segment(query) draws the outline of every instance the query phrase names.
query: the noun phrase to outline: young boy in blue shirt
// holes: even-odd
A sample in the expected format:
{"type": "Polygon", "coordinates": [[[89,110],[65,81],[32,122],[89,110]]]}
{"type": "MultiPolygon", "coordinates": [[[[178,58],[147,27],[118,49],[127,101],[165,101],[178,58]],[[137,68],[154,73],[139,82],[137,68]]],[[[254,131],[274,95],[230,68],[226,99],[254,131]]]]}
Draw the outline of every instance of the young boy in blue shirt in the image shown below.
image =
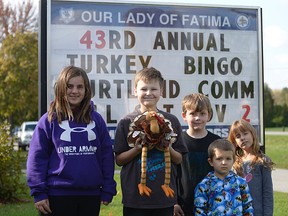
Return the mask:
{"type": "Polygon", "coordinates": [[[253,215],[252,199],[248,185],[245,179],[239,176],[231,170],[236,157],[235,154],[235,147],[228,140],[222,139],[218,139],[211,143],[208,149],[208,161],[214,171],[209,172],[205,178],[199,183],[195,189],[195,198],[194,202],[195,208],[195,215],[222,215],[249,216],[253,215]]]}

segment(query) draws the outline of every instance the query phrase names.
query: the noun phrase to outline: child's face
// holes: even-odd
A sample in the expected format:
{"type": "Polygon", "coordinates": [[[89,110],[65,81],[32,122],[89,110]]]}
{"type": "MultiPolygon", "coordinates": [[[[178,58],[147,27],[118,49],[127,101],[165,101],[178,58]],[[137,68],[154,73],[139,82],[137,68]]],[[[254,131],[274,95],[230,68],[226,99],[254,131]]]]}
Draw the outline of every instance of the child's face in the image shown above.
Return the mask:
{"type": "Polygon", "coordinates": [[[235,135],[235,139],[236,143],[239,147],[245,151],[250,151],[248,150],[252,149],[253,141],[253,136],[251,132],[247,130],[247,131],[242,132],[242,131],[237,132],[235,135]]]}
{"type": "Polygon", "coordinates": [[[84,98],[85,94],[85,89],[84,80],[82,76],[78,76],[70,79],[69,80],[67,84],[67,95],[68,101],[71,107],[71,109],[75,109],[74,108],[79,106],[84,98]]]}
{"type": "Polygon", "coordinates": [[[233,152],[231,151],[226,151],[215,148],[215,155],[212,161],[209,157],[208,161],[210,165],[214,168],[215,174],[218,178],[223,179],[225,178],[231,169],[233,165],[234,161],[233,156],[233,152]]]}
{"type": "Polygon", "coordinates": [[[137,86],[134,90],[135,95],[136,95],[141,106],[141,111],[143,112],[148,110],[150,111],[154,110],[155,112],[157,108],[157,102],[159,101],[160,97],[162,94],[162,89],[161,89],[159,81],[155,79],[151,80],[150,79],[147,83],[142,80],[139,80],[137,84],[137,86]]]}
{"type": "Polygon", "coordinates": [[[195,131],[201,131],[206,130],[205,128],[208,121],[209,121],[210,117],[207,109],[203,109],[202,111],[198,112],[197,112],[193,110],[187,110],[187,112],[186,113],[182,113],[183,120],[188,123],[189,128],[190,128],[195,131]]]}

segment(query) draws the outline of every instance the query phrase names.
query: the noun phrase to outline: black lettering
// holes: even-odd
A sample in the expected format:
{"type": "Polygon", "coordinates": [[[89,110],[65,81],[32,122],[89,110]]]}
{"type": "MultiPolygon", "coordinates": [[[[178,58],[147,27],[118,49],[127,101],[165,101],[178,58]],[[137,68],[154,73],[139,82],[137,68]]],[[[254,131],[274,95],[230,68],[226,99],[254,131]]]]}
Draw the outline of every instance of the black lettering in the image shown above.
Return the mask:
{"type": "Polygon", "coordinates": [[[153,47],[153,49],[158,49],[156,48],[160,47],[160,49],[165,50],[164,40],[161,32],[158,31],[156,35],[153,47]]]}
{"type": "Polygon", "coordinates": [[[227,62],[227,58],[225,57],[221,58],[220,58],[217,64],[217,68],[220,74],[225,75],[228,73],[228,64],[226,62],[227,62]],[[221,64],[224,62],[224,60],[226,64],[221,64]]]}
{"type": "Polygon", "coordinates": [[[102,55],[97,55],[96,57],[97,69],[96,73],[101,73],[101,69],[104,73],[108,74],[109,73],[106,67],[107,67],[108,63],[108,58],[106,56],[102,55]]]}
{"type": "Polygon", "coordinates": [[[177,98],[179,96],[180,92],[180,87],[179,83],[175,80],[169,80],[168,83],[168,88],[167,85],[167,80],[164,80],[163,86],[163,90],[162,97],[165,98],[167,97],[167,93],[165,92],[168,92],[169,96],[169,98],[177,98]]]}
{"type": "Polygon", "coordinates": [[[245,98],[245,94],[247,98],[250,97],[250,98],[254,98],[254,82],[252,81],[249,82],[248,87],[244,81],[242,81],[241,84],[241,98],[245,98]]]}
{"type": "Polygon", "coordinates": [[[131,80],[127,80],[127,97],[130,98],[135,98],[136,97],[133,93],[132,81],[131,80]]]}
{"type": "Polygon", "coordinates": [[[221,105],[221,107],[220,109],[220,105],[216,104],[215,107],[216,107],[216,111],[217,117],[219,122],[223,122],[224,120],[225,113],[226,111],[226,105],[221,105]]]}
{"type": "Polygon", "coordinates": [[[204,35],[203,33],[193,33],[193,45],[194,49],[199,51],[203,49],[204,45],[204,43],[203,40],[204,42],[203,36],[204,38],[203,34],[204,35]]]}
{"type": "Polygon", "coordinates": [[[231,72],[235,75],[239,75],[242,71],[242,63],[240,59],[236,57],[232,59],[231,62],[231,72]],[[238,65],[237,69],[236,70],[236,65],[238,65]]]}
{"type": "Polygon", "coordinates": [[[136,41],[134,33],[130,31],[125,31],[124,34],[124,48],[126,49],[130,49],[134,47],[135,45],[135,41],[136,41]]]}
{"type": "Polygon", "coordinates": [[[104,80],[99,80],[99,98],[104,98],[104,94],[106,97],[107,98],[111,98],[111,94],[110,96],[109,92],[111,88],[111,86],[109,82],[110,81],[104,80]]]}
{"type": "Polygon", "coordinates": [[[80,66],[81,68],[87,72],[85,73],[90,73],[92,70],[92,55],[80,55],[80,60],[81,58],[80,63],[81,61],[80,66]]]}
{"type": "Polygon", "coordinates": [[[174,105],[170,104],[165,104],[164,103],[163,108],[167,110],[164,110],[169,113],[171,113],[172,108],[174,108],[174,105]]]}
{"type": "Polygon", "coordinates": [[[205,68],[205,74],[208,74],[210,70],[210,74],[213,75],[214,75],[215,72],[214,67],[214,57],[208,58],[210,57],[206,57],[204,58],[205,60],[205,64],[204,62],[205,68]]]}
{"type": "Polygon", "coordinates": [[[236,99],[240,98],[239,97],[239,92],[241,92],[241,98],[254,98],[254,81],[250,81],[247,85],[244,81],[235,81],[233,82],[225,81],[222,83],[217,80],[213,81],[210,85],[207,80],[204,80],[199,83],[198,88],[198,92],[204,94],[208,96],[209,94],[207,93],[211,93],[212,96],[217,99],[224,96],[225,99],[231,98],[236,99]]]}
{"type": "Polygon", "coordinates": [[[107,124],[112,123],[117,123],[117,120],[112,120],[112,119],[111,115],[112,117],[111,105],[107,105],[107,124]]]}
{"type": "Polygon", "coordinates": [[[190,56],[184,56],[184,74],[194,74],[196,71],[198,75],[203,73],[203,66],[204,68],[204,74],[207,75],[214,75],[216,74],[214,73],[218,71],[220,75],[226,75],[230,72],[234,75],[238,75],[242,72],[242,68],[243,68],[241,60],[237,57],[235,57],[229,62],[226,57],[219,58],[218,60],[214,58],[216,57],[198,56],[197,58],[197,62],[194,57],[190,56]],[[217,68],[217,70],[214,69],[217,68]]]}
{"type": "Polygon", "coordinates": [[[122,90],[121,85],[124,84],[124,80],[115,80],[113,81],[116,85],[117,93],[117,98],[121,98],[122,93],[121,92],[121,88],[122,90]]]}
{"type": "Polygon", "coordinates": [[[217,51],[217,47],[215,38],[213,33],[211,33],[210,32],[209,37],[207,42],[206,51],[208,51],[212,48],[215,50],[213,51],[217,51]]]}
{"type": "Polygon", "coordinates": [[[91,98],[92,96],[92,99],[95,95],[95,88],[96,90],[95,80],[90,80],[90,83],[92,94],[91,98]]]}
{"type": "Polygon", "coordinates": [[[114,30],[110,30],[109,33],[109,47],[110,49],[114,49],[116,46],[116,49],[121,49],[119,42],[121,38],[121,36],[119,32],[114,30]]]}
{"type": "Polygon", "coordinates": [[[185,50],[186,47],[186,50],[191,50],[191,33],[187,33],[187,35],[183,32],[181,32],[181,50],[185,50]]]}
{"type": "Polygon", "coordinates": [[[196,69],[195,64],[195,60],[194,58],[189,56],[185,56],[184,59],[184,74],[191,74],[195,73],[196,69]]]}
{"type": "Polygon", "coordinates": [[[177,98],[179,96],[180,92],[180,87],[179,83],[175,80],[169,80],[169,98],[177,98]]]}
{"type": "Polygon", "coordinates": [[[79,58],[78,57],[78,55],[74,54],[67,54],[66,56],[69,60],[70,58],[70,63],[68,64],[72,65],[75,65],[75,59],[79,58]]]}
{"type": "Polygon", "coordinates": [[[233,82],[231,86],[229,82],[225,82],[225,98],[231,98],[238,99],[238,82],[233,82]]]}
{"type": "Polygon", "coordinates": [[[225,43],[224,34],[220,34],[220,50],[225,52],[229,52],[231,50],[229,48],[225,48],[225,43]]]}
{"type": "Polygon", "coordinates": [[[112,55],[111,58],[111,73],[116,73],[116,69],[119,73],[123,73],[122,72],[120,68],[120,64],[122,57],[122,55],[117,56],[117,57],[114,55],[112,55]],[[113,64],[113,68],[112,66],[113,64]]]}
{"type": "Polygon", "coordinates": [[[141,56],[140,54],[139,59],[143,68],[148,67],[151,59],[153,57],[151,56],[147,56],[146,60],[145,62],[144,56],[141,56]]]}
{"type": "Polygon", "coordinates": [[[174,36],[172,32],[168,32],[168,50],[172,50],[172,46],[174,49],[174,50],[178,50],[178,32],[174,32],[174,36]]]}
{"type": "Polygon", "coordinates": [[[126,58],[126,70],[127,74],[131,74],[135,73],[135,70],[132,70],[131,67],[135,67],[136,64],[135,63],[135,55],[128,55],[126,58]],[[134,61],[132,61],[133,59],[134,61]]]}
{"type": "Polygon", "coordinates": [[[220,81],[213,81],[211,88],[211,93],[213,97],[217,99],[218,98],[220,98],[223,93],[223,87],[220,81]]]}
{"type": "Polygon", "coordinates": [[[203,90],[203,86],[206,85],[208,85],[208,81],[207,80],[203,80],[203,82],[202,80],[198,86],[198,92],[207,95],[205,96],[209,96],[209,94],[205,94],[203,90]]]}

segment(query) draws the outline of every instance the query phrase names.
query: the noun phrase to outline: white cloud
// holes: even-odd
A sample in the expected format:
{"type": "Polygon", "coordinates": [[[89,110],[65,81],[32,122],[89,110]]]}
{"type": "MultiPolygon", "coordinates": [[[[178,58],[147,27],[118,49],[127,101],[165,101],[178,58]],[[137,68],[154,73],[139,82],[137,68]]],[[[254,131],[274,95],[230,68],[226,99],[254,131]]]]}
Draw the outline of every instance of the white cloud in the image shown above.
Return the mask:
{"type": "Polygon", "coordinates": [[[263,38],[265,45],[270,47],[272,48],[276,48],[280,47],[285,44],[287,43],[287,39],[288,33],[282,28],[278,26],[268,26],[264,28],[264,38],[263,38]]]}
{"type": "Polygon", "coordinates": [[[285,65],[288,70],[288,67],[286,66],[288,62],[288,54],[282,54],[284,55],[279,55],[277,59],[278,59],[279,64],[284,65],[285,65]]]}

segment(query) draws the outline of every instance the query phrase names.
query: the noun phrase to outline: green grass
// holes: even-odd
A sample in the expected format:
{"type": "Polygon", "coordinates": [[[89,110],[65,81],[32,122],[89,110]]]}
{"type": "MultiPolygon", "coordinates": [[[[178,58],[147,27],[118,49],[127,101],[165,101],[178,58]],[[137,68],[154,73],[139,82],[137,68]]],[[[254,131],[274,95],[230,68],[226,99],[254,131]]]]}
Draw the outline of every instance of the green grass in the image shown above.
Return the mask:
{"type": "Polygon", "coordinates": [[[283,136],[277,135],[266,135],[265,138],[265,153],[271,158],[274,163],[276,163],[276,168],[279,168],[288,169],[288,136],[282,135],[283,136]]]}
{"type": "MultiPolygon", "coordinates": [[[[27,202],[20,203],[14,204],[7,204],[5,205],[0,203],[0,215],[3,216],[38,216],[38,214],[34,207],[33,198],[29,197],[28,192],[28,187],[27,189],[27,196],[26,198],[27,202]]],[[[100,216],[118,216],[122,215],[122,202],[121,204],[122,199],[122,195],[120,187],[120,174],[115,174],[115,181],[117,181],[117,193],[114,197],[111,203],[107,206],[102,205],[101,207],[100,216]]]]}
{"type": "Polygon", "coordinates": [[[114,176],[116,183],[117,181],[117,193],[114,197],[111,203],[107,206],[102,205],[101,207],[100,216],[118,216],[122,215],[122,194],[120,184],[120,174],[115,174],[114,176]]]}
{"type": "Polygon", "coordinates": [[[283,216],[287,215],[288,209],[287,201],[288,199],[288,193],[274,192],[274,215],[277,216],[283,216]]]}
{"type": "MultiPolygon", "coordinates": [[[[283,168],[288,169],[288,136],[281,136],[265,135],[265,141],[266,153],[276,164],[276,168],[283,168]]],[[[28,187],[27,190],[27,195],[23,198],[28,201],[26,202],[14,204],[7,204],[5,205],[0,203],[0,215],[3,216],[38,216],[38,215],[34,207],[33,200],[28,194],[28,187]]],[[[113,199],[112,203],[107,206],[102,206],[101,209],[100,216],[122,216],[122,203],[121,205],[122,195],[120,185],[120,175],[115,173],[115,179],[117,182],[117,189],[118,193],[113,199]]],[[[287,201],[288,199],[288,193],[274,192],[274,215],[278,216],[287,215],[288,209],[287,201]]],[[[118,170],[120,169],[117,165],[114,169],[118,170]]],[[[25,179],[23,176],[23,180],[25,179]]]]}
{"type": "MultiPolygon", "coordinates": [[[[3,216],[38,216],[38,215],[34,207],[34,205],[32,199],[30,199],[30,202],[24,203],[14,204],[0,205],[0,215],[3,216]]],[[[102,206],[101,209],[100,216],[121,216],[122,214],[122,205],[121,203],[122,195],[120,187],[119,180],[120,175],[119,174],[115,174],[115,179],[118,183],[117,188],[118,193],[117,194],[114,198],[112,202],[107,206],[102,206]]],[[[288,211],[288,207],[287,203],[288,197],[288,193],[286,193],[274,192],[274,215],[279,216],[285,215],[288,211]]]]}

